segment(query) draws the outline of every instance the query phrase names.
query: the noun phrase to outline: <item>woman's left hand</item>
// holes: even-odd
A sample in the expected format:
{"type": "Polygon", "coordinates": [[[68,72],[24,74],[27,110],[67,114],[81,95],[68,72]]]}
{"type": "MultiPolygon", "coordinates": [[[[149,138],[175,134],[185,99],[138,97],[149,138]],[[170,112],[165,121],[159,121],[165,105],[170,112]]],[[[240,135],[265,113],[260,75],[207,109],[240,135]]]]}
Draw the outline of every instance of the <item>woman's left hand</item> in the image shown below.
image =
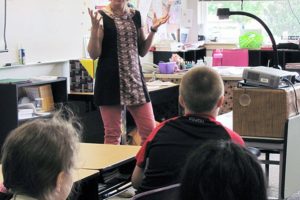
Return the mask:
{"type": "Polygon", "coordinates": [[[157,18],[156,14],[154,11],[154,16],[152,22],[153,26],[152,24],[152,29],[156,30],[158,29],[160,25],[164,24],[168,21],[170,17],[169,14],[167,14],[164,16],[160,18],[157,18]]]}

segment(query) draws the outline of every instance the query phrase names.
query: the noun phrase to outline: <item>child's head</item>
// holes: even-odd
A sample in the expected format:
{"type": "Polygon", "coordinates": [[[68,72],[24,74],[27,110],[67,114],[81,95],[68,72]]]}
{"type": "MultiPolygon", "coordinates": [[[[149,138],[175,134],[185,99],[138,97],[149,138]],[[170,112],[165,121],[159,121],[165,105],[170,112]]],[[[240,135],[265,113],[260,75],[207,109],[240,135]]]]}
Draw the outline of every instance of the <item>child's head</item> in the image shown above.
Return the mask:
{"type": "Polygon", "coordinates": [[[80,125],[74,121],[73,117],[63,118],[60,113],[56,113],[52,118],[34,120],[23,124],[11,132],[6,139],[2,149],[2,169],[5,187],[15,194],[21,194],[33,197],[39,199],[66,199],[71,189],[73,183],[72,176],[72,171],[76,164],[79,142],[78,136],[80,125]]]}
{"type": "Polygon", "coordinates": [[[210,112],[219,107],[220,107],[223,101],[224,89],[223,81],[220,75],[214,69],[207,67],[196,67],[187,72],[183,77],[180,86],[180,97],[179,99],[182,106],[186,109],[193,113],[199,113],[210,112]]]}
{"type": "Polygon", "coordinates": [[[189,158],[184,169],[182,177],[181,193],[182,199],[187,200],[197,199],[206,200],[218,199],[227,200],[267,200],[265,178],[262,169],[256,157],[245,148],[238,145],[230,141],[212,141],[200,146],[189,158]]]}

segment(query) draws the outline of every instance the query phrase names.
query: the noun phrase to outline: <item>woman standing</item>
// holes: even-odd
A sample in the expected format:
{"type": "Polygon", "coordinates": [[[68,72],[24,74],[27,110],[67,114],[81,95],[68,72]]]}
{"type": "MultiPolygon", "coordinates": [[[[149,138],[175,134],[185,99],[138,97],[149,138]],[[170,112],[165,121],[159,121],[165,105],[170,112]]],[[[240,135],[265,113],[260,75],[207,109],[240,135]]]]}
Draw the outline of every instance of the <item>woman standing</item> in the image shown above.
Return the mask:
{"type": "Polygon", "coordinates": [[[89,14],[92,22],[91,35],[88,47],[88,51],[92,59],[99,59],[96,74],[96,80],[94,92],[95,103],[99,106],[104,125],[105,132],[104,143],[111,144],[119,144],[121,132],[121,112],[124,105],[134,118],[143,143],[144,141],[155,126],[155,122],[151,103],[142,72],[139,56],[145,56],[151,45],[155,33],[161,25],[167,22],[169,15],[159,18],[154,14],[151,31],[147,37],[144,35],[140,12],[127,6],[127,0],[111,0],[109,5],[97,13],[89,9],[89,14]]]}

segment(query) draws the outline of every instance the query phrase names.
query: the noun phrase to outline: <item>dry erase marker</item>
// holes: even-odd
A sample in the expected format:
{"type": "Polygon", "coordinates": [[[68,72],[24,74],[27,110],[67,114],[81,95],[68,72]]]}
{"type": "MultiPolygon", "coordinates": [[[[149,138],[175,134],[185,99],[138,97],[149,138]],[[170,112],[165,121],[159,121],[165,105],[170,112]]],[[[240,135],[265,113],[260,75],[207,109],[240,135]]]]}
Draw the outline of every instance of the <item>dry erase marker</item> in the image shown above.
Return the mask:
{"type": "Polygon", "coordinates": [[[18,53],[19,55],[19,64],[25,64],[25,49],[24,48],[20,48],[18,53]]]}

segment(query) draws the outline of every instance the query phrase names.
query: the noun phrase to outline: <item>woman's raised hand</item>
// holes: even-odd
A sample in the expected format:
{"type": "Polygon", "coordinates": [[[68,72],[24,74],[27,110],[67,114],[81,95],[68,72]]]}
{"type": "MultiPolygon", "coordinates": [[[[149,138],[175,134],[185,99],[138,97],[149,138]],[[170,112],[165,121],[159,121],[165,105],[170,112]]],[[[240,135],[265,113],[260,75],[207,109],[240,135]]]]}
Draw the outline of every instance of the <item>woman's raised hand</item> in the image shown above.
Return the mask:
{"type": "Polygon", "coordinates": [[[154,11],[154,16],[152,22],[153,26],[152,24],[152,29],[156,30],[158,29],[160,25],[164,24],[168,21],[170,17],[168,13],[164,16],[160,18],[157,18],[156,14],[154,11]]]}
{"type": "Polygon", "coordinates": [[[88,8],[88,11],[91,19],[92,27],[93,28],[98,29],[100,26],[100,22],[102,18],[102,16],[98,13],[100,12],[95,11],[95,13],[92,9],[88,8]]]}

